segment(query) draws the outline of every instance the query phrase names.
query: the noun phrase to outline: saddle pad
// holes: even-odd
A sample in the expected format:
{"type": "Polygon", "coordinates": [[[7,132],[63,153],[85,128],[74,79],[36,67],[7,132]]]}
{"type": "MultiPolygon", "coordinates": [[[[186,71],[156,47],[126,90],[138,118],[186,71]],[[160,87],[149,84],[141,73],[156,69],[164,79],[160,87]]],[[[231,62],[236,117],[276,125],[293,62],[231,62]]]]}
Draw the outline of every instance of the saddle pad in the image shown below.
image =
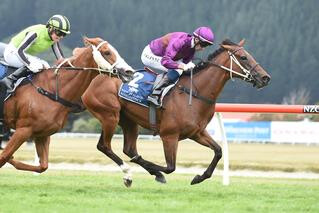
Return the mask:
{"type": "Polygon", "coordinates": [[[118,95],[122,98],[140,105],[147,107],[149,107],[149,102],[147,101],[147,97],[151,94],[153,86],[153,82],[155,81],[156,77],[156,75],[151,73],[144,70],[139,70],[134,73],[134,78],[130,82],[122,84],[118,95]]]}
{"type": "Polygon", "coordinates": [[[8,67],[5,65],[1,63],[0,64],[0,79],[4,79],[2,78],[6,77],[8,67]]]}

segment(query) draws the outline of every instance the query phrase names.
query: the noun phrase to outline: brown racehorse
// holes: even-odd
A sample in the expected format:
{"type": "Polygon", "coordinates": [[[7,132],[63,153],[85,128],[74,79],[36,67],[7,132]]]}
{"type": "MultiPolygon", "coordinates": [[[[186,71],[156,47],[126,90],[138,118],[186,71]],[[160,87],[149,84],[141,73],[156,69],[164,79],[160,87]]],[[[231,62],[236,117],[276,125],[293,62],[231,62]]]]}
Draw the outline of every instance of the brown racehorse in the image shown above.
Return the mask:
{"type": "MultiPolygon", "coordinates": [[[[136,147],[136,142],[138,135],[138,124],[150,130],[148,108],[141,106],[118,97],[118,92],[122,82],[117,79],[112,79],[99,76],[93,80],[89,87],[82,96],[82,100],[87,109],[102,123],[102,133],[97,148],[120,166],[125,173],[129,173],[129,166],[122,161],[111,149],[111,140],[115,129],[118,123],[122,128],[124,136],[124,143],[123,152],[131,158],[131,162],[137,163],[145,169],[151,174],[156,176],[157,181],[165,183],[166,181],[162,173],[170,173],[175,170],[178,141],[189,138],[204,146],[211,148],[215,153],[214,157],[205,172],[201,175],[196,175],[190,184],[197,184],[210,177],[222,155],[222,149],[211,137],[205,129],[208,123],[212,118],[214,114],[216,100],[223,88],[225,84],[230,78],[237,77],[251,83],[258,88],[266,86],[270,80],[270,76],[266,72],[243,47],[244,40],[236,44],[228,40],[224,40],[220,48],[211,54],[205,66],[198,68],[193,77],[193,90],[198,94],[193,98],[192,105],[188,105],[188,101],[189,93],[186,92],[190,86],[190,77],[185,75],[181,77],[177,85],[164,100],[163,107],[157,110],[157,130],[162,140],[167,167],[157,165],[149,161],[144,160],[138,153],[136,147]]],[[[131,177],[125,176],[124,181],[125,185],[129,187],[132,182],[131,177]]]]}
{"type": "Polygon", "coordinates": [[[22,86],[17,89],[14,96],[10,98],[5,102],[4,109],[5,122],[11,128],[17,129],[0,155],[0,168],[7,162],[13,165],[16,169],[32,171],[42,173],[48,168],[48,160],[50,136],[60,130],[66,122],[68,113],[71,111],[71,108],[60,103],[52,100],[38,92],[36,87],[40,87],[54,95],[58,92],[58,96],[71,103],[80,101],[81,96],[95,77],[103,71],[110,71],[114,72],[113,68],[123,69],[130,68],[123,60],[119,60],[117,51],[111,45],[99,38],[90,38],[84,37],[84,42],[87,47],[78,48],[74,56],[70,59],[70,63],[66,63],[59,69],[51,69],[45,70],[35,76],[31,84],[27,84],[22,86]],[[13,154],[29,137],[34,139],[40,165],[36,166],[23,163],[13,159],[13,154]],[[93,52],[94,48],[99,56],[93,58],[93,52]],[[107,65],[111,70],[106,70],[107,65]]]}

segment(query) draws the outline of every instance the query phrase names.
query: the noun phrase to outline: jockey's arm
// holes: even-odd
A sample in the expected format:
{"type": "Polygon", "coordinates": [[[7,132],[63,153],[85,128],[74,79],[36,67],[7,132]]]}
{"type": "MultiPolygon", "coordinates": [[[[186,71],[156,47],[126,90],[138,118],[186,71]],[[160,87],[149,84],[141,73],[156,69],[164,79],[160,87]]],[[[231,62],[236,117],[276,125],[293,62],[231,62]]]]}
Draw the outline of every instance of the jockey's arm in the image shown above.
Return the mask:
{"type": "Polygon", "coordinates": [[[25,51],[36,41],[37,37],[37,33],[33,32],[28,32],[24,39],[20,44],[17,49],[17,54],[22,63],[26,66],[28,66],[30,65],[30,61],[28,59],[25,54],[25,51]]]}
{"type": "Polygon", "coordinates": [[[161,61],[161,64],[168,69],[177,69],[184,70],[184,66],[180,64],[173,60],[173,59],[177,54],[179,51],[183,46],[185,42],[183,41],[173,41],[169,43],[166,49],[165,55],[163,57],[161,61]]]}
{"type": "Polygon", "coordinates": [[[59,42],[55,42],[51,47],[53,51],[53,53],[54,53],[57,60],[60,60],[64,58],[64,56],[61,48],[59,44],[59,42]]]}

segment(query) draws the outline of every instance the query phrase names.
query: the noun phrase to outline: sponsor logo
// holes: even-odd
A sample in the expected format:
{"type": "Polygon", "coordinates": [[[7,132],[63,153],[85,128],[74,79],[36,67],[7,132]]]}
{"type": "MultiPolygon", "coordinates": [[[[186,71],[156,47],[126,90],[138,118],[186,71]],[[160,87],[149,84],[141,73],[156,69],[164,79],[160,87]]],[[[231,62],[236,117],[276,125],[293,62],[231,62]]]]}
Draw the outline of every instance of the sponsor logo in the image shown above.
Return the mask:
{"type": "Polygon", "coordinates": [[[319,105],[305,105],[303,109],[303,112],[306,113],[319,113],[319,105]]]}

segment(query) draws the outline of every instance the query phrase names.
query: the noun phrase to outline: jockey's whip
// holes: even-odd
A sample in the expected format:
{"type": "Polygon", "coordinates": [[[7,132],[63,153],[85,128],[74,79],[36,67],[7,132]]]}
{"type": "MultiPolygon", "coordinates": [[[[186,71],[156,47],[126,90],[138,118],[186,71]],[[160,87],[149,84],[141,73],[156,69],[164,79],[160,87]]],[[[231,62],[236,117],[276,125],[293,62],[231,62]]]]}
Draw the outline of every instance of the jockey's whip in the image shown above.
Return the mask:
{"type": "Polygon", "coordinates": [[[193,69],[191,69],[190,74],[191,72],[190,77],[190,88],[189,103],[187,104],[192,105],[192,87],[193,73],[193,69]]]}

